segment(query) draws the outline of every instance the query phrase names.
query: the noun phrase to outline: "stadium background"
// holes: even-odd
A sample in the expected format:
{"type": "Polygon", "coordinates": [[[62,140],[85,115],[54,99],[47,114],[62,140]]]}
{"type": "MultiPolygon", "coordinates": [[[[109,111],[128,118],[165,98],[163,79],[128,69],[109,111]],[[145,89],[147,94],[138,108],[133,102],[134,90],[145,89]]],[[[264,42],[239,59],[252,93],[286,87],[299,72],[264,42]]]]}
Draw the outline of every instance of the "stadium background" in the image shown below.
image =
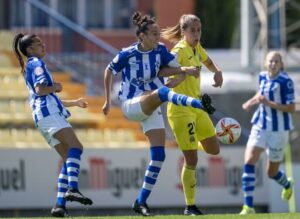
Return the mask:
{"type": "MultiPolygon", "coordinates": [[[[23,79],[19,72],[18,64],[11,49],[13,35],[18,32],[38,34],[46,42],[48,66],[54,74],[55,80],[63,83],[64,91],[61,96],[65,98],[87,97],[90,105],[88,110],[72,109],[71,122],[86,149],[81,172],[81,187],[95,201],[95,205],[87,210],[75,204],[71,204],[72,212],[89,215],[116,214],[130,214],[130,205],[137,193],[148,156],[148,147],[139,125],[128,121],[123,117],[116,99],[117,79],[114,88],[114,107],[107,119],[100,113],[103,100],[103,70],[117,51],[135,41],[134,30],[130,22],[131,13],[137,10],[155,15],[161,28],[175,25],[182,13],[194,13],[202,19],[202,43],[212,58],[223,69],[224,81],[223,89],[213,89],[211,74],[204,68],[202,89],[213,96],[218,111],[213,118],[215,122],[223,116],[229,116],[237,119],[243,127],[242,137],[235,145],[227,146],[223,145],[219,156],[211,157],[199,152],[200,160],[197,171],[199,181],[197,203],[208,212],[238,212],[243,199],[240,184],[243,152],[250,126],[249,121],[252,114],[243,112],[240,104],[255,93],[257,81],[257,72],[262,67],[265,54],[270,49],[277,49],[283,52],[285,67],[295,82],[296,94],[299,98],[300,43],[299,38],[300,26],[299,22],[300,0],[229,0],[225,1],[209,0],[19,0],[0,0],[0,159],[0,216],[48,215],[55,199],[55,184],[60,162],[55,152],[51,151],[33,125],[29,108],[26,101],[27,93],[23,79]],[[42,161],[47,161],[47,166],[42,166],[42,161]]],[[[179,170],[183,160],[168,129],[167,160],[157,186],[148,203],[158,211],[168,213],[181,212],[184,201],[180,186],[179,170]]],[[[262,167],[259,172],[256,195],[256,201],[259,212],[287,212],[290,208],[279,199],[279,188],[264,176],[262,167]]],[[[300,210],[299,189],[300,168],[299,131],[300,121],[298,111],[294,114],[295,130],[291,132],[292,166],[294,170],[296,210],[300,210]]],[[[264,158],[259,165],[263,166],[264,158]]]]}

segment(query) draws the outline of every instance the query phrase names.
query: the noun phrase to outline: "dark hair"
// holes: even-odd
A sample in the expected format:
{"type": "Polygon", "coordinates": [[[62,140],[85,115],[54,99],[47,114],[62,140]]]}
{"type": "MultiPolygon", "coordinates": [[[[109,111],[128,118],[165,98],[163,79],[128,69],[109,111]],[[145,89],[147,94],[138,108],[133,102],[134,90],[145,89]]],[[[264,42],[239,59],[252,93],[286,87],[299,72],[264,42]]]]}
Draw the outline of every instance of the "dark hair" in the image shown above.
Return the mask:
{"type": "Polygon", "coordinates": [[[137,26],[136,34],[138,37],[140,33],[144,33],[148,30],[148,26],[154,24],[156,24],[156,22],[154,18],[149,16],[150,15],[143,15],[139,12],[135,12],[132,17],[132,21],[133,25],[137,26]]]}
{"type": "Polygon", "coordinates": [[[33,35],[25,35],[21,33],[18,33],[14,38],[13,45],[13,49],[22,69],[21,68],[21,72],[24,76],[25,75],[25,71],[24,62],[22,56],[23,54],[25,56],[28,57],[27,50],[27,48],[34,42],[34,38],[38,37],[37,36],[32,34],[33,35]],[[20,52],[21,50],[21,53],[20,52]],[[22,55],[21,54],[22,53],[22,55]]]}

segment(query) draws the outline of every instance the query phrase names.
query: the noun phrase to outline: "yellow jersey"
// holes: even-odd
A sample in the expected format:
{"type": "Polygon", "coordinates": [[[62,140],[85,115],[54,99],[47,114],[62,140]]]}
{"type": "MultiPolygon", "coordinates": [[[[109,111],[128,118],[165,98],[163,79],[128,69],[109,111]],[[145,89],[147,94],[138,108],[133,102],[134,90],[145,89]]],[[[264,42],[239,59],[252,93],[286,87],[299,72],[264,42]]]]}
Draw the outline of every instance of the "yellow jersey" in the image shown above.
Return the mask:
{"type": "MultiPolygon", "coordinates": [[[[177,58],[178,63],[182,66],[197,66],[201,69],[202,65],[202,62],[207,61],[208,55],[204,48],[198,43],[194,49],[184,40],[180,40],[174,47],[171,51],[177,58]]],[[[196,98],[199,98],[201,94],[200,88],[201,78],[201,72],[200,70],[200,74],[198,78],[193,77],[195,76],[186,75],[186,78],[176,87],[172,89],[175,92],[196,98]]],[[[174,105],[169,103],[167,109],[168,116],[180,116],[189,114],[193,114],[199,109],[194,109],[191,107],[183,107],[174,105]]]]}

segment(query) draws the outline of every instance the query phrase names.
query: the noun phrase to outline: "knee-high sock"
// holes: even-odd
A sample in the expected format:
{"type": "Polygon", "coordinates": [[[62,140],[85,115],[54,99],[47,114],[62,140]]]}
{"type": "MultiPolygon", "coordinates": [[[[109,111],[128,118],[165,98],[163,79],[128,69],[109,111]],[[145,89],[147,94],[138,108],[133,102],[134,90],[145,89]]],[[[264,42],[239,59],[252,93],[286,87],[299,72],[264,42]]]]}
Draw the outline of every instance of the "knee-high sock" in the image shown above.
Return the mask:
{"type": "Polygon", "coordinates": [[[278,173],[273,177],[271,178],[273,179],[279,184],[285,188],[288,189],[290,186],[290,182],[288,181],[286,176],[285,173],[284,173],[280,171],[278,171],[278,173]]]}
{"type": "Polygon", "coordinates": [[[80,149],[76,148],[70,148],[68,152],[68,156],[66,162],[68,178],[69,188],[74,189],[78,189],[78,177],[80,169],[80,161],[82,152],[80,149]]]}
{"type": "Polygon", "coordinates": [[[246,205],[250,207],[253,207],[253,194],[255,187],[255,167],[254,165],[246,164],[244,166],[244,172],[242,176],[242,186],[244,193],[244,205],[246,205]]]}
{"type": "Polygon", "coordinates": [[[66,163],[64,163],[61,169],[60,173],[58,177],[57,195],[57,199],[56,204],[60,206],[65,206],[66,202],[65,198],[64,197],[66,192],[68,188],[68,179],[66,163]]]}
{"type": "Polygon", "coordinates": [[[184,192],[186,205],[195,205],[196,184],[196,174],[195,167],[188,166],[184,165],[182,169],[181,176],[182,183],[184,192]]]}
{"type": "Polygon", "coordinates": [[[165,158],[165,151],[164,146],[155,146],[150,148],[151,158],[151,160],[146,171],[143,184],[138,197],[137,199],[138,203],[146,203],[147,200],[155,184],[161,168],[164,160],[165,158]]]}
{"type": "Polygon", "coordinates": [[[158,93],[159,97],[162,102],[166,102],[167,101],[172,103],[176,105],[189,106],[193,106],[191,107],[196,108],[203,109],[202,104],[203,103],[199,100],[188,96],[176,93],[170,90],[168,87],[164,86],[158,89],[158,93]]]}

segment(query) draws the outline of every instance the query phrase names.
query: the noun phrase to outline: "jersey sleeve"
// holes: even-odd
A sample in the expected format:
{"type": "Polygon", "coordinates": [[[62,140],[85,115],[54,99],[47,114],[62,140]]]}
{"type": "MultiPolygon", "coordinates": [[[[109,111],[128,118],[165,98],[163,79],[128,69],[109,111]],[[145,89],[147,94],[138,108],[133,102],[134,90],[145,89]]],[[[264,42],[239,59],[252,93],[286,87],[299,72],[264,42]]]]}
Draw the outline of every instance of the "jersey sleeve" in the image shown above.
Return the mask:
{"type": "Polygon", "coordinates": [[[32,70],[31,74],[34,86],[34,87],[38,85],[42,85],[47,86],[49,82],[47,78],[46,71],[43,66],[42,62],[39,60],[35,61],[33,61],[30,63],[30,67],[32,70]]]}
{"type": "Polygon", "coordinates": [[[171,52],[172,52],[172,53],[175,57],[177,61],[181,66],[182,64],[184,55],[183,57],[183,51],[182,49],[178,47],[174,47],[171,52]]]}
{"type": "Polygon", "coordinates": [[[168,51],[166,47],[163,45],[161,45],[161,58],[162,62],[161,65],[163,66],[176,67],[180,67],[179,63],[177,62],[176,58],[172,53],[168,51]]]}
{"type": "Polygon", "coordinates": [[[112,72],[115,75],[119,73],[127,64],[128,63],[126,53],[122,51],[120,51],[113,59],[108,65],[108,67],[112,72]]]}
{"type": "Polygon", "coordinates": [[[200,55],[201,61],[202,62],[204,62],[208,59],[208,55],[205,49],[200,45],[198,46],[200,47],[197,47],[199,55],[200,55]]]}
{"type": "Polygon", "coordinates": [[[282,88],[283,99],[283,103],[287,104],[291,104],[295,103],[295,99],[294,84],[292,80],[290,79],[288,79],[284,84],[282,88]]]}

